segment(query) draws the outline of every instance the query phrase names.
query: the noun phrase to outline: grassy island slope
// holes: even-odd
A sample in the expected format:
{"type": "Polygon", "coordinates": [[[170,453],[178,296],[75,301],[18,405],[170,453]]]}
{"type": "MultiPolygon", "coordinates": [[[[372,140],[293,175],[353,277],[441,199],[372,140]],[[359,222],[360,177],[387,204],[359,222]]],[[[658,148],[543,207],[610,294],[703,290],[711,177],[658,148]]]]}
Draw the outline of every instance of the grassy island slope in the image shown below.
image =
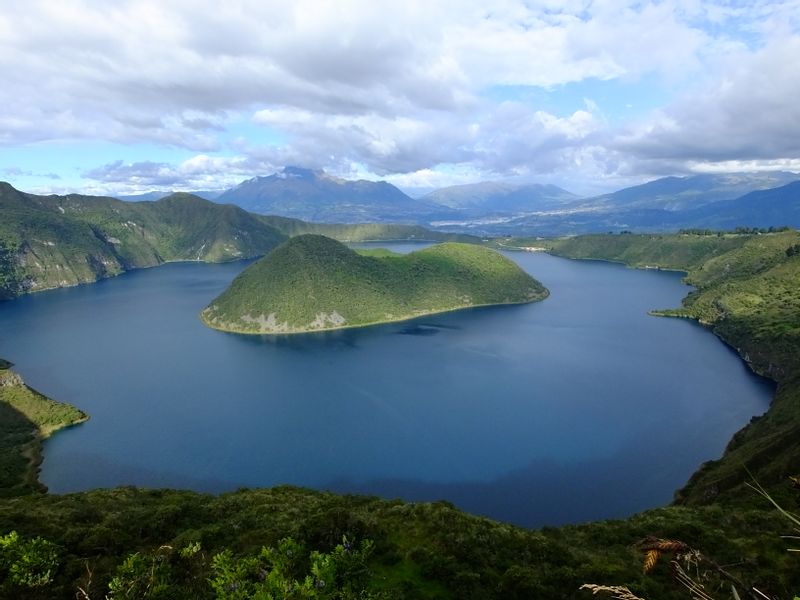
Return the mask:
{"type": "Polygon", "coordinates": [[[244,333],[291,333],[359,326],[408,319],[419,315],[483,305],[532,302],[546,297],[547,290],[512,262],[498,253],[483,247],[453,243],[445,243],[406,255],[362,255],[335,240],[316,235],[302,235],[290,240],[241,273],[226,291],[209,305],[201,314],[203,321],[213,328],[244,333]]]}
{"type": "Polygon", "coordinates": [[[41,441],[58,430],[85,421],[88,417],[73,406],[49,399],[27,386],[18,374],[10,370],[11,363],[0,359],[0,497],[18,496],[47,489],[38,481],[38,468],[41,462],[41,441]]]}

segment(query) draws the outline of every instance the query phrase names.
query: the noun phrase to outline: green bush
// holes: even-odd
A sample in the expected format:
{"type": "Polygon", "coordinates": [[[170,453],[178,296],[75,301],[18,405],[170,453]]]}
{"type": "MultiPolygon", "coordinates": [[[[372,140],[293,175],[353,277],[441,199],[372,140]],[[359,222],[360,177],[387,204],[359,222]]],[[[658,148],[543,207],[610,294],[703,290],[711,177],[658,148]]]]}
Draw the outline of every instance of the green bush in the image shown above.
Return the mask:
{"type": "Polygon", "coordinates": [[[38,537],[26,540],[21,538],[15,530],[0,538],[0,577],[2,581],[1,589],[9,587],[35,588],[45,586],[51,583],[59,563],[59,551],[57,545],[38,537]]]}

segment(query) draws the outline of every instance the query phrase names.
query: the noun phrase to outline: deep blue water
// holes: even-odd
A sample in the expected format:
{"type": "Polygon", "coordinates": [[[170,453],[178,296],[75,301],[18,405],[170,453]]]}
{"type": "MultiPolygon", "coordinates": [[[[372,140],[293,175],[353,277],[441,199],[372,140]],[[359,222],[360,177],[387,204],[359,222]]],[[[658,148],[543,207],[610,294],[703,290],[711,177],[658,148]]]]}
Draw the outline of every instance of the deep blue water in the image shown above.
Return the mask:
{"type": "MultiPolygon", "coordinates": [[[[284,483],[410,499],[447,499],[466,510],[525,525],[555,524],[624,515],[666,503],[702,461],[718,457],[733,433],[768,406],[773,386],[752,375],[734,353],[710,333],[692,322],[647,316],[648,309],[675,307],[688,291],[676,273],[631,270],[614,264],[565,260],[543,254],[513,253],[508,255],[552,290],[549,300],[531,305],[474,309],[385,326],[279,338],[228,334],[205,328],[196,315],[246,264],[171,264],[80,287],[42,293],[0,304],[0,356],[13,360],[30,385],[55,398],[75,404],[92,416],[90,422],[55,435],[46,445],[41,479],[56,493],[127,484],[219,491],[284,483]]],[[[396,250],[409,250],[411,244],[390,244],[396,250]]]]}

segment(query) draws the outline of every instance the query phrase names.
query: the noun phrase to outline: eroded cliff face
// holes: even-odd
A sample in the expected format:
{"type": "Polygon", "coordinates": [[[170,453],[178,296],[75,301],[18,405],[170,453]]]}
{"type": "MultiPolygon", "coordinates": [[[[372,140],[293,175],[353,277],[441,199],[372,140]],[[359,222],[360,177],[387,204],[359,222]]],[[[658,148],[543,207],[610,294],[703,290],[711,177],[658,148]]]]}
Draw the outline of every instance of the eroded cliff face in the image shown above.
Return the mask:
{"type": "Polygon", "coordinates": [[[0,388],[6,388],[22,386],[24,385],[24,381],[20,375],[8,369],[0,369],[0,388]]]}
{"type": "MultiPolygon", "coordinates": [[[[0,299],[10,299],[25,293],[92,282],[124,272],[129,266],[116,250],[112,242],[98,237],[87,227],[80,244],[58,239],[54,236],[32,234],[17,245],[10,240],[0,241],[0,299]]],[[[150,266],[146,260],[142,265],[134,266],[150,266]]]]}
{"type": "Polygon", "coordinates": [[[59,245],[58,242],[34,240],[32,242],[23,244],[14,256],[19,275],[16,295],[48,289],[78,285],[117,275],[125,271],[126,266],[113,250],[99,240],[96,248],[87,253],[77,252],[59,245]]]}

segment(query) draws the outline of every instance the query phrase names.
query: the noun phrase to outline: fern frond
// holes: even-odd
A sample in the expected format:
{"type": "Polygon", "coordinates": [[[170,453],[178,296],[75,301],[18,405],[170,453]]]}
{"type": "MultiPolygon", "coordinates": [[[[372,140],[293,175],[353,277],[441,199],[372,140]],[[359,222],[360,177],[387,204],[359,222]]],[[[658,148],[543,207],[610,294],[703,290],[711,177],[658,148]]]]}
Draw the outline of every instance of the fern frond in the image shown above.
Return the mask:
{"type": "Polygon", "coordinates": [[[646,574],[650,572],[655,566],[657,562],[661,555],[661,552],[657,549],[651,549],[646,552],[643,567],[643,573],[646,574]]]}

